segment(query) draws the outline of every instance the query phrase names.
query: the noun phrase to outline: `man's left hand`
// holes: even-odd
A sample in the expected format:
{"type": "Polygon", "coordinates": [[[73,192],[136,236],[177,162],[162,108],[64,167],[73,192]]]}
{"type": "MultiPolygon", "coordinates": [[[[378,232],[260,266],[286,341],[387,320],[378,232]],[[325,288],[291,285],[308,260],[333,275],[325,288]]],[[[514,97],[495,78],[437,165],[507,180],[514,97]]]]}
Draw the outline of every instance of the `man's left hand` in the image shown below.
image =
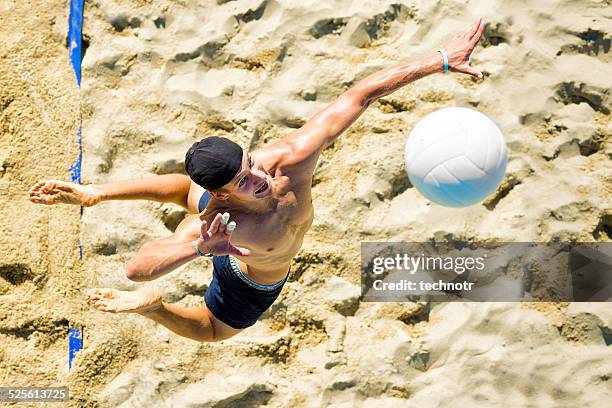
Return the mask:
{"type": "Polygon", "coordinates": [[[470,66],[469,63],[470,57],[476,45],[482,36],[484,29],[484,23],[482,18],[479,18],[477,22],[468,30],[458,34],[450,40],[444,49],[448,55],[449,63],[449,69],[455,72],[459,72],[471,75],[478,78],[483,78],[483,73],[479,70],[470,66]]]}

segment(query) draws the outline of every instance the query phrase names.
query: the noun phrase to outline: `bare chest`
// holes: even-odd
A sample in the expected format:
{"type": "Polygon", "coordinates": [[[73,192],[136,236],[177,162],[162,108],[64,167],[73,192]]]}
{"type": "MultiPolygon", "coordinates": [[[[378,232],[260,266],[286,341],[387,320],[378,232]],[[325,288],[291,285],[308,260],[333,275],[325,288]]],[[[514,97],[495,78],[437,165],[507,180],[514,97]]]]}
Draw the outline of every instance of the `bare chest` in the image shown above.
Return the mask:
{"type": "Polygon", "coordinates": [[[274,211],[263,215],[259,214],[252,214],[245,220],[246,228],[249,232],[247,238],[250,244],[258,250],[265,253],[273,253],[277,251],[286,251],[292,249],[297,241],[301,244],[302,238],[312,223],[313,215],[313,208],[310,200],[306,201],[299,200],[293,192],[291,192],[282,197],[274,211]]]}

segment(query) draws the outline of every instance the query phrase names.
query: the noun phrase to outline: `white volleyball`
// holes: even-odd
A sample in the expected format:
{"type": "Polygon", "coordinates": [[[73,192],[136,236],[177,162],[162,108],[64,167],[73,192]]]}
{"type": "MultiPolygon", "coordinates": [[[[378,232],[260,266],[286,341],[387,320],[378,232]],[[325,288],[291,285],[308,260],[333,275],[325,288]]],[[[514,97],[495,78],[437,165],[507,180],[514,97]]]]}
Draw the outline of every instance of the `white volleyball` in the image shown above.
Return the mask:
{"type": "Polygon", "coordinates": [[[504,177],[507,161],[507,147],[502,133],[495,123],[485,115],[473,109],[457,107],[449,107],[431,113],[420,120],[411,132],[406,142],[405,155],[406,166],[409,178],[414,187],[424,196],[437,204],[453,207],[464,207],[480,202],[495,191],[504,177]]]}

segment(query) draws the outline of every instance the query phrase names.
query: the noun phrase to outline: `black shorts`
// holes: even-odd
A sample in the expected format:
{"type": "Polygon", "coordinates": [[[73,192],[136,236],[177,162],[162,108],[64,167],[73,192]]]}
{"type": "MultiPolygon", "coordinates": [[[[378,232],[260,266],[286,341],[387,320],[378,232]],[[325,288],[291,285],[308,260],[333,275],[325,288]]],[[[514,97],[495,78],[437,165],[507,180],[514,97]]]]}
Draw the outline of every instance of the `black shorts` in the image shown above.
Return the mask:
{"type": "Polygon", "coordinates": [[[213,257],[213,278],[205,294],[205,301],[208,308],[217,319],[236,329],[242,329],[254,325],[258,319],[273,303],[279,295],[288,277],[272,285],[265,285],[255,282],[242,273],[236,259],[229,255],[213,257]]]}

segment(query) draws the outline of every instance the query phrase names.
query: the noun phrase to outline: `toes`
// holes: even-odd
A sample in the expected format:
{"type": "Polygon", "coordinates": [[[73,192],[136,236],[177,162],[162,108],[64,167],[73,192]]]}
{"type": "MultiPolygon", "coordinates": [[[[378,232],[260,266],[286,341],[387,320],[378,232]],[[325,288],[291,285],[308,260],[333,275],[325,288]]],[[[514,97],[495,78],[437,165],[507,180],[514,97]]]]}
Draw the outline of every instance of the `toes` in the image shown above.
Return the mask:
{"type": "Polygon", "coordinates": [[[28,194],[31,201],[35,202],[37,202],[32,200],[34,199],[39,199],[40,197],[41,192],[39,191],[44,182],[38,182],[29,189],[28,194]]]}
{"type": "Polygon", "coordinates": [[[47,181],[39,181],[32,186],[29,191],[31,193],[35,192],[41,188],[46,182],[47,181]]]}
{"type": "Polygon", "coordinates": [[[105,288],[93,288],[88,290],[87,290],[86,294],[93,298],[94,296],[98,298],[112,298],[114,295],[114,291],[113,289],[105,288]]]}
{"type": "Polygon", "coordinates": [[[41,190],[45,193],[51,193],[52,191],[55,187],[55,182],[53,181],[47,181],[43,183],[41,190]]]}
{"type": "Polygon", "coordinates": [[[29,200],[35,203],[40,204],[54,204],[56,200],[56,196],[53,195],[53,192],[49,193],[47,193],[43,191],[36,191],[32,193],[30,193],[30,195],[29,200]]]}
{"type": "Polygon", "coordinates": [[[40,196],[39,198],[39,202],[41,203],[50,205],[54,203],[54,199],[52,197],[48,196],[40,196]]]}
{"type": "Polygon", "coordinates": [[[115,313],[117,310],[111,304],[114,292],[112,289],[104,288],[93,288],[86,291],[86,293],[90,298],[90,304],[96,309],[101,311],[115,313]]]}
{"type": "Polygon", "coordinates": [[[114,290],[112,289],[111,289],[104,288],[100,289],[100,294],[105,298],[109,299],[114,297],[114,290]]]}
{"type": "Polygon", "coordinates": [[[115,309],[110,307],[104,300],[99,300],[94,302],[94,307],[99,310],[107,312],[115,312],[115,309]]]}
{"type": "Polygon", "coordinates": [[[112,312],[111,309],[110,311],[106,305],[96,305],[96,308],[101,311],[108,312],[112,312]]]}

